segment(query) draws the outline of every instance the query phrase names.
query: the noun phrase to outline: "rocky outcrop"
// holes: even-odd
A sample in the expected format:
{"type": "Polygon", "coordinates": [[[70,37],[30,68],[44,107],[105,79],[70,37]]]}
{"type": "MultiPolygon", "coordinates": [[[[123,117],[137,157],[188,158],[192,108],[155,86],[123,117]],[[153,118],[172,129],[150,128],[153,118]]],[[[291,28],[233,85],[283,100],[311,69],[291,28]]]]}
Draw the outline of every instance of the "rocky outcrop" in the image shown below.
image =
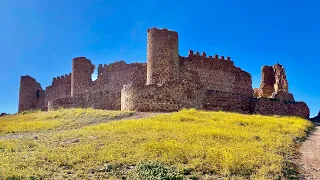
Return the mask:
{"type": "Polygon", "coordinates": [[[310,118],[311,121],[316,122],[320,122],[320,110],[318,114],[318,115],[312,118],[310,118]]]}

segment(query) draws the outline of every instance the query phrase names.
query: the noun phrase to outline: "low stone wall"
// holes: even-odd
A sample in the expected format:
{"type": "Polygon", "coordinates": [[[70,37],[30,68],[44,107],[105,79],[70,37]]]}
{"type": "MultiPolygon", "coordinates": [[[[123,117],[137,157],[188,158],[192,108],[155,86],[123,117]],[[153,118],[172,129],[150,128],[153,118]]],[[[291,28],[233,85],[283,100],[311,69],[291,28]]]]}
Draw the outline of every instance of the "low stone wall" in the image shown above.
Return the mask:
{"type": "Polygon", "coordinates": [[[253,110],[254,105],[253,103],[253,99],[249,96],[244,96],[243,94],[226,92],[213,90],[208,90],[205,97],[204,102],[203,108],[206,110],[217,111],[225,111],[242,113],[247,114],[251,114],[253,110]]]}
{"type": "Polygon", "coordinates": [[[48,105],[48,109],[51,110],[55,110],[59,108],[93,108],[97,109],[114,110],[120,110],[120,95],[121,95],[120,91],[116,92],[104,91],[96,91],[98,92],[93,92],[86,94],[79,94],[75,96],[77,97],[70,97],[62,98],[51,101],[49,101],[48,105]]]}
{"type": "Polygon", "coordinates": [[[177,111],[183,108],[191,108],[202,109],[202,103],[204,94],[202,89],[199,84],[183,81],[185,82],[175,83],[177,82],[166,83],[160,86],[153,84],[143,86],[130,84],[131,85],[125,85],[121,92],[121,110],[146,111],[164,112],[168,112],[177,111]]]}
{"type": "Polygon", "coordinates": [[[83,98],[79,97],[78,98],[74,97],[65,97],[67,98],[62,98],[53,100],[48,102],[48,110],[56,110],[60,108],[84,108],[84,102],[85,102],[83,98]]]}
{"type": "Polygon", "coordinates": [[[255,104],[253,113],[257,114],[266,115],[278,115],[293,116],[297,116],[305,118],[309,118],[310,111],[306,103],[302,102],[288,102],[279,100],[277,99],[262,98],[258,99],[254,99],[254,104],[255,104]]]}
{"type": "Polygon", "coordinates": [[[83,96],[81,97],[85,99],[85,104],[83,105],[87,108],[103,109],[108,110],[120,110],[121,106],[121,91],[111,91],[103,90],[105,91],[100,91],[89,93],[85,95],[81,95],[83,96]]]}
{"type": "Polygon", "coordinates": [[[161,86],[155,85],[154,84],[141,86],[142,85],[125,85],[121,92],[121,110],[165,112],[170,112],[177,111],[183,108],[193,108],[214,111],[221,111],[234,112],[247,114],[276,115],[297,116],[305,118],[309,118],[309,107],[303,102],[294,102],[283,100],[268,98],[263,98],[257,99],[250,96],[244,96],[243,94],[226,92],[213,90],[207,90],[200,85],[189,81],[186,81],[182,83],[166,83],[161,86]]]}

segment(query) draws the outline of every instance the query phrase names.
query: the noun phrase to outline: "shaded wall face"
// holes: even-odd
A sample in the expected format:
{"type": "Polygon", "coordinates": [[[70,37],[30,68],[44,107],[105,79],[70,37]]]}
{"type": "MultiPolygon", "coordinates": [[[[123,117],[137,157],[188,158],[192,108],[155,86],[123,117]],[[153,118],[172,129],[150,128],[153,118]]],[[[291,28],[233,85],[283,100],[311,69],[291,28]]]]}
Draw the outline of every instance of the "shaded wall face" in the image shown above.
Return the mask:
{"type": "Polygon", "coordinates": [[[71,97],[71,74],[70,74],[56,78],[53,79],[52,85],[47,87],[46,90],[46,97],[45,102],[46,104],[50,101],[61,98],[67,97],[71,97]]]}
{"type": "Polygon", "coordinates": [[[146,63],[139,63],[127,64],[123,61],[118,62],[108,65],[103,65],[105,66],[100,65],[98,69],[98,77],[96,81],[94,83],[92,91],[102,90],[117,91],[121,91],[124,85],[132,83],[137,84],[146,84],[146,63]]]}
{"type": "Polygon", "coordinates": [[[48,102],[48,109],[51,110],[55,110],[62,107],[65,108],[92,108],[99,109],[116,110],[120,110],[120,91],[116,92],[104,91],[99,91],[95,92],[92,92],[87,94],[75,95],[78,97],[68,97],[56,99],[48,102]]]}
{"type": "Polygon", "coordinates": [[[26,110],[39,109],[45,109],[45,104],[44,102],[46,94],[44,90],[42,89],[40,84],[33,78],[29,76],[21,76],[20,82],[19,99],[19,103],[18,112],[21,112],[26,110]],[[37,90],[39,90],[38,94],[37,91],[37,90]]]}
{"type": "Polygon", "coordinates": [[[270,97],[275,90],[274,87],[275,82],[275,78],[274,71],[272,66],[263,66],[262,69],[262,75],[261,73],[262,78],[260,87],[262,91],[261,97],[270,97]]]}
{"type": "Polygon", "coordinates": [[[273,68],[274,70],[275,78],[275,82],[274,86],[276,92],[277,91],[289,92],[288,89],[288,82],[287,80],[285,71],[282,65],[278,64],[276,64],[276,66],[275,64],[273,68]]]}
{"type": "Polygon", "coordinates": [[[72,64],[71,86],[71,96],[73,96],[77,94],[87,93],[89,90],[92,84],[92,81],[91,76],[94,70],[94,66],[92,64],[90,60],[83,57],[78,57],[80,58],[74,58],[72,64]]]}
{"type": "Polygon", "coordinates": [[[199,76],[199,80],[202,86],[203,86],[208,90],[214,90],[232,93],[237,93],[242,94],[245,96],[252,96],[253,93],[251,75],[248,73],[239,69],[234,66],[232,61],[230,61],[208,58],[204,57],[195,55],[187,58],[181,58],[180,78],[184,80],[185,72],[189,70],[195,71],[199,76]]]}
{"type": "Polygon", "coordinates": [[[166,29],[162,30],[153,28],[148,30],[147,56],[148,61],[147,68],[147,84],[162,84],[165,82],[176,80],[179,78],[179,65],[178,42],[178,34],[175,32],[166,30],[166,29]]]}
{"type": "Polygon", "coordinates": [[[302,102],[286,102],[273,99],[265,98],[255,99],[255,104],[253,113],[257,114],[268,115],[279,115],[292,116],[296,116],[304,118],[309,118],[310,111],[306,103],[302,102]]]}
{"type": "Polygon", "coordinates": [[[231,93],[220,91],[212,90],[208,90],[207,92],[206,90],[206,95],[203,104],[205,110],[218,111],[239,112],[237,113],[251,114],[253,111],[254,104],[253,103],[252,98],[247,96],[243,96],[242,94],[235,93],[231,93]]]}

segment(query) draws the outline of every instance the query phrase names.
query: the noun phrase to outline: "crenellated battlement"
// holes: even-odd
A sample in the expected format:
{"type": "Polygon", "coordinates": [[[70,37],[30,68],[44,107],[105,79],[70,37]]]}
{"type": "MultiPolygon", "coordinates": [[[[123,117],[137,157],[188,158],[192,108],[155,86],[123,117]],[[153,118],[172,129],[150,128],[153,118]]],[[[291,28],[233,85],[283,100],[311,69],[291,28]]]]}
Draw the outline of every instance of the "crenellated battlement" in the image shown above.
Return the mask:
{"type": "Polygon", "coordinates": [[[205,58],[209,60],[224,60],[231,61],[231,58],[229,57],[228,56],[225,60],[225,56],[221,56],[219,59],[219,55],[209,56],[207,58],[207,56],[206,52],[202,52],[200,56],[200,52],[196,52],[195,55],[193,50],[189,50],[188,57],[189,58],[205,58]]]}
{"type": "Polygon", "coordinates": [[[60,84],[65,83],[68,81],[71,81],[71,73],[68,73],[70,74],[66,74],[61,76],[54,77],[52,82],[52,86],[60,84]]]}
{"type": "Polygon", "coordinates": [[[188,64],[192,64],[197,67],[205,67],[214,69],[218,69],[228,71],[239,71],[240,69],[235,66],[234,63],[229,56],[225,58],[225,56],[220,56],[216,54],[213,56],[211,55],[207,56],[206,52],[202,52],[200,55],[200,52],[194,52],[193,50],[189,50],[188,56],[186,57],[180,56],[180,65],[188,64]]]}

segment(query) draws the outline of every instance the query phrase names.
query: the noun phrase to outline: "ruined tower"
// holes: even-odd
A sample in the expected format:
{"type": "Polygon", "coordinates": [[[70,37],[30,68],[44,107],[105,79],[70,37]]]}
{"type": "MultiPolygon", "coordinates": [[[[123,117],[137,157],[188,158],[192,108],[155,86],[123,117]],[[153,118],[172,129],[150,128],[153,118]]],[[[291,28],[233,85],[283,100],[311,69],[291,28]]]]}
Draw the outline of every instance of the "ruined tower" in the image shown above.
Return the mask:
{"type": "Polygon", "coordinates": [[[88,59],[84,57],[78,57],[73,59],[72,64],[71,83],[71,97],[74,97],[75,95],[84,93],[88,91],[91,85],[92,81],[91,76],[94,71],[94,65],[92,65],[91,61],[88,59]]]}
{"type": "Polygon", "coordinates": [[[281,100],[291,101],[294,102],[294,98],[292,94],[290,92],[289,94],[288,86],[288,82],[286,76],[285,70],[283,66],[279,64],[275,64],[274,66],[263,66],[262,69],[262,78],[261,82],[260,89],[255,89],[254,97],[261,98],[259,97],[268,98],[273,98],[281,100]]]}
{"type": "Polygon", "coordinates": [[[268,97],[272,95],[272,93],[276,90],[274,89],[275,79],[274,70],[272,66],[263,66],[262,68],[262,72],[261,77],[262,75],[261,83],[260,87],[262,91],[261,97],[268,97]]]}
{"type": "Polygon", "coordinates": [[[179,33],[165,29],[150,28],[152,29],[148,29],[147,40],[147,80],[147,84],[158,84],[160,85],[166,82],[178,79],[179,77],[179,65],[178,42],[178,34],[179,33]]]}
{"type": "Polygon", "coordinates": [[[36,80],[30,76],[26,75],[28,76],[21,76],[20,81],[19,100],[18,112],[21,112],[26,110],[37,109],[42,109],[46,108],[44,106],[45,92],[42,88],[40,84],[41,83],[36,82],[36,80]]]}
{"type": "Polygon", "coordinates": [[[288,82],[286,77],[286,73],[284,67],[278,63],[273,66],[275,77],[275,82],[274,87],[276,92],[277,91],[289,92],[288,89],[288,82]]]}

